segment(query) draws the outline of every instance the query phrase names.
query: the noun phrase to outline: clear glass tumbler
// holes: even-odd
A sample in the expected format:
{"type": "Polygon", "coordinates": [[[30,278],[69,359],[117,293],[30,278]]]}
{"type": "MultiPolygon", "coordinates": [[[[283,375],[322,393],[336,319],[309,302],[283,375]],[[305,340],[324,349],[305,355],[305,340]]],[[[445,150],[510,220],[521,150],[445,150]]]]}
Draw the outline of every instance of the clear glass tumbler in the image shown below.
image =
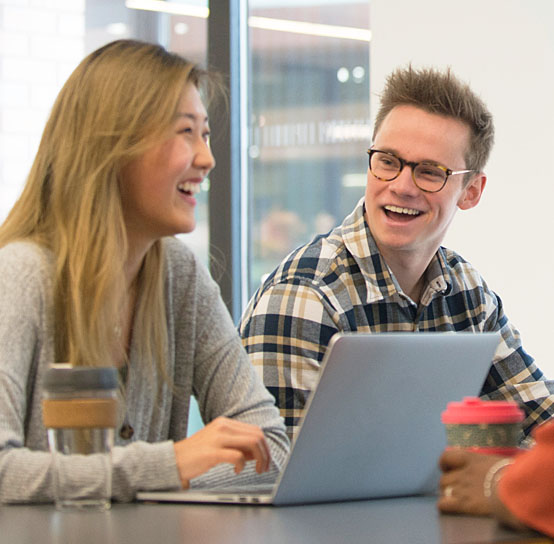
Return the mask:
{"type": "Polygon", "coordinates": [[[46,374],[43,389],[43,420],[47,430],[49,447],[53,457],[53,495],[57,509],[83,509],[106,510],[111,507],[112,479],[112,452],[114,441],[114,431],[117,421],[117,370],[112,367],[75,367],[68,365],[54,365],[46,374]]]}

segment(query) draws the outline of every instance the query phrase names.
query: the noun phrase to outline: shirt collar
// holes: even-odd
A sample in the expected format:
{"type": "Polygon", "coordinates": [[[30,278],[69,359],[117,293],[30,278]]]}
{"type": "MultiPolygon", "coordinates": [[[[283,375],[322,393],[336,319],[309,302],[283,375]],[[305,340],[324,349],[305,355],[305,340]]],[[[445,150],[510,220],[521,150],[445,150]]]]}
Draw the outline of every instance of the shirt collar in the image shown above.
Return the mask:
{"type": "Polygon", "coordinates": [[[421,305],[427,305],[436,294],[448,294],[452,285],[452,281],[447,262],[445,248],[440,247],[429,264],[425,273],[426,285],[421,298],[421,305]]]}
{"type": "MultiPolygon", "coordinates": [[[[341,226],[342,237],[345,245],[358,265],[366,284],[367,294],[367,303],[389,298],[396,294],[407,299],[396,279],[381,255],[365,219],[365,211],[364,198],[361,198],[352,213],[346,217],[341,226]]],[[[449,290],[451,283],[444,250],[441,246],[431,261],[426,271],[426,286],[422,295],[421,304],[427,305],[436,293],[443,293],[449,290]]]]}

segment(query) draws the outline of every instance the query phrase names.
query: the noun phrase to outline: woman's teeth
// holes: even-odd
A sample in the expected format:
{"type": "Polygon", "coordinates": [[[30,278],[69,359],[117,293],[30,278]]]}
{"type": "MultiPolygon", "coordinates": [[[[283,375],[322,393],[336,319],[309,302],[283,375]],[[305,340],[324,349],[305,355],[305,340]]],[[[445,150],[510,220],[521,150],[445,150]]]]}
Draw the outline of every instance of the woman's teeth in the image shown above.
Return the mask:
{"type": "Polygon", "coordinates": [[[421,212],[417,210],[413,209],[394,206],[387,205],[386,207],[385,205],[385,210],[400,214],[403,214],[415,216],[419,215],[421,212]]]}
{"type": "Polygon", "coordinates": [[[183,182],[178,185],[178,190],[185,193],[193,194],[198,194],[200,191],[200,183],[190,182],[183,182]]]}

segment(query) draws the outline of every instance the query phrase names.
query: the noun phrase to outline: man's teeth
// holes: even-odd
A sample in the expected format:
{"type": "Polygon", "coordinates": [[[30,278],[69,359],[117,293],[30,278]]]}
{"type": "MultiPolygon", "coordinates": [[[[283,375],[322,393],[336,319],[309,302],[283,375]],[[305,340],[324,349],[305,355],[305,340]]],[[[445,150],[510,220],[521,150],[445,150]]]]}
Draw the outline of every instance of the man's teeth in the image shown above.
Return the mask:
{"type": "Polygon", "coordinates": [[[420,214],[421,212],[417,210],[413,209],[394,206],[387,205],[385,208],[388,211],[390,211],[395,213],[411,215],[416,216],[420,214]]]}
{"type": "Polygon", "coordinates": [[[183,192],[194,194],[198,194],[200,191],[200,183],[190,182],[183,182],[178,185],[178,189],[183,192]]]}

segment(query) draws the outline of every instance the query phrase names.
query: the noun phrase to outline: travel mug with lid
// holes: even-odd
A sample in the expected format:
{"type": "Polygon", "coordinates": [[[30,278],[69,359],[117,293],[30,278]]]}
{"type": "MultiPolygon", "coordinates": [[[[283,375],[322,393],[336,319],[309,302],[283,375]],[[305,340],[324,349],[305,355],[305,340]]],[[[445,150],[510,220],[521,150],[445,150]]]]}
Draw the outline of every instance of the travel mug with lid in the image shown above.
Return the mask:
{"type": "Polygon", "coordinates": [[[520,451],[519,446],[521,439],[521,424],[524,418],[524,412],[515,401],[484,401],[476,397],[465,397],[462,402],[450,402],[440,418],[446,427],[448,447],[460,447],[483,453],[511,456],[520,451]]]}
{"type": "Polygon", "coordinates": [[[43,421],[47,431],[49,447],[53,457],[53,495],[57,509],[87,508],[105,510],[111,507],[112,467],[111,457],[114,440],[114,429],[117,423],[117,397],[118,385],[117,370],[112,367],[76,367],[66,364],[53,365],[47,372],[43,384],[43,398],[42,403],[43,421]]]}

